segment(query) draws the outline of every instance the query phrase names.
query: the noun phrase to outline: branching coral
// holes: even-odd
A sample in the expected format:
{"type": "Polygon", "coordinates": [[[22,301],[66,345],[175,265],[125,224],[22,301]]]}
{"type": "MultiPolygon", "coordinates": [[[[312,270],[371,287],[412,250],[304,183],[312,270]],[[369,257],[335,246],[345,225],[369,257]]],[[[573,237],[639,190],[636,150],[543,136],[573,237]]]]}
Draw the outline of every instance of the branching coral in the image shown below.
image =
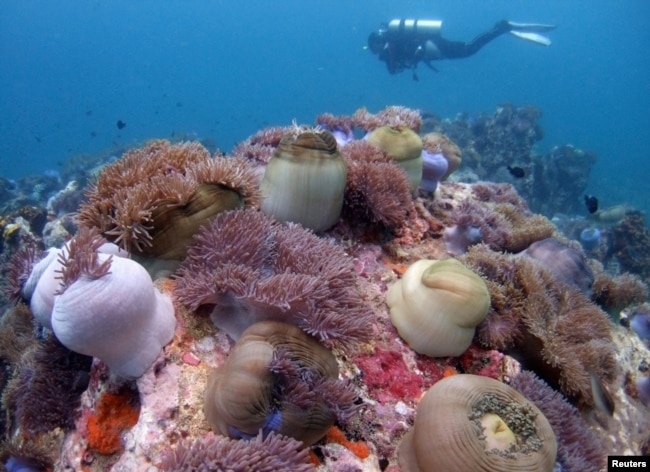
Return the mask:
{"type": "Polygon", "coordinates": [[[214,432],[235,438],[252,438],[260,431],[265,435],[272,431],[295,438],[306,445],[310,445],[322,438],[336,420],[346,421],[355,410],[356,395],[343,382],[338,380],[338,367],[336,359],[330,351],[297,327],[283,323],[266,321],[254,324],[244,332],[231,351],[225,363],[214,371],[210,377],[205,395],[205,415],[214,432]]]}
{"type": "Polygon", "coordinates": [[[197,230],[211,217],[224,210],[257,205],[259,198],[254,170],[244,159],[217,156],[211,158],[209,153],[200,143],[188,142],[173,145],[166,141],[161,140],[152,142],[143,148],[129,151],[119,160],[103,169],[97,181],[88,193],[88,200],[80,209],[78,218],[81,226],[96,228],[106,237],[128,251],[163,259],[181,259],[185,253],[185,248],[197,230]]]}
{"type": "Polygon", "coordinates": [[[460,374],[443,379],[430,388],[419,404],[414,425],[402,441],[399,451],[399,461],[403,472],[470,471],[553,471],[557,449],[556,438],[547,420],[537,407],[514,389],[494,379],[467,374],[460,374]]]}
{"type": "Polygon", "coordinates": [[[384,152],[364,141],[354,141],[345,146],[341,152],[345,159],[348,169],[348,178],[344,195],[343,212],[344,218],[355,223],[362,221],[382,226],[391,229],[399,228],[406,221],[409,209],[413,206],[413,201],[408,180],[404,171],[394,163],[387,158],[384,152]]]}
{"type": "Polygon", "coordinates": [[[313,470],[309,457],[307,449],[301,449],[301,443],[291,438],[274,433],[264,436],[261,432],[251,440],[235,440],[209,433],[205,438],[181,441],[173,450],[168,451],[160,467],[162,471],[173,472],[206,472],[218,470],[246,471],[251,470],[258,472],[307,472],[313,470]]]}
{"type": "Polygon", "coordinates": [[[606,468],[605,446],[600,439],[581,417],[578,411],[563,398],[559,392],[555,391],[531,372],[523,371],[513,379],[510,385],[535,404],[548,420],[556,436],[558,445],[558,461],[563,472],[577,472],[602,470],[606,468]]]}
{"type": "Polygon", "coordinates": [[[524,366],[534,371],[552,386],[559,389],[572,401],[579,401],[587,405],[594,405],[591,388],[592,377],[598,382],[608,383],[612,380],[616,371],[615,352],[611,337],[611,323],[607,315],[578,291],[558,281],[547,271],[532,261],[514,256],[490,251],[484,244],[472,247],[461,259],[467,265],[486,279],[491,299],[491,308],[486,319],[478,329],[478,340],[487,347],[505,350],[522,360],[524,366]]]}
{"type": "Polygon", "coordinates": [[[220,214],[207,226],[200,230],[179,269],[174,293],[178,300],[192,310],[204,307],[210,311],[213,322],[235,339],[249,326],[257,321],[274,320],[294,324],[329,345],[338,344],[345,348],[371,337],[372,314],[359,297],[356,278],[351,261],[341,249],[295,224],[280,224],[256,210],[237,210],[220,214]]]}

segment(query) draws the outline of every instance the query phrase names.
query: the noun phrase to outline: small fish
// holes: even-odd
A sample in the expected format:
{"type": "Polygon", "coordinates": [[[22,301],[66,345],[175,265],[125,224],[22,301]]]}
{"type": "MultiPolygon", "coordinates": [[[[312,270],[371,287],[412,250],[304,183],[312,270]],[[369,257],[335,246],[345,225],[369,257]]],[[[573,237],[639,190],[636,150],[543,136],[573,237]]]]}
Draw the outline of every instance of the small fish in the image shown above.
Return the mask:
{"type": "Polygon", "coordinates": [[[585,205],[587,209],[587,211],[591,214],[593,214],[598,211],[598,200],[595,196],[591,195],[585,195],[584,197],[585,205]]]}
{"type": "Polygon", "coordinates": [[[526,175],[524,169],[518,166],[509,166],[508,164],[507,168],[511,175],[516,178],[522,178],[526,175]]]}
{"type": "Polygon", "coordinates": [[[121,130],[122,129],[125,127],[126,127],[126,123],[122,120],[118,120],[116,124],[117,128],[121,130]]]}

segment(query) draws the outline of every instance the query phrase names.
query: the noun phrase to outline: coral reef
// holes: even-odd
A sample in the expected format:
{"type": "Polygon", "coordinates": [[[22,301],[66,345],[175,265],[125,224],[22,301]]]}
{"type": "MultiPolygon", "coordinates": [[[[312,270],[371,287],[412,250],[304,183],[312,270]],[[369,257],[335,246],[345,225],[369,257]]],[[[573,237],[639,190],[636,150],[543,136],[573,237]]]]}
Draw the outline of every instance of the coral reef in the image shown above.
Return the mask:
{"type": "MultiPolygon", "coordinates": [[[[92,156],[75,156],[61,171],[11,181],[0,179],[0,271],[6,284],[0,328],[0,386],[4,403],[0,418],[0,467],[56,470],[194,470],[227,469],[397,472],[400,440],[422,415],[415,411],[428,388],[467,373],[515,385],[529,393],[554,428],[558,443],[556,470],[599,470],[603,455],[647,453],[650,355],[644,335],[647,296],[642,263],[646,231],[641,216],[627,205],[618,205],[585,215],[583,193],[595,155],[567,145],[541,156],[534,148],[542,136],[537,109],[504,104],[494,114],[443,119],[405,107],[389,107],[374,115],[362,109],[351,116],[320,115],[314,128],[294,125],[262,129],[237,146],[229,158],[196,143],[156,141],[128,152],[118,148],[92,156]],[[155,290],[174,297],[176,324],[173,337],[142,375],[129,383],[115,377],[105,362],[68,351],[46,329],[53,306],[82,280],[89,282],[84,299],[95,299],[98,284],[115,274],[127,253],[93,239],[80,245],[89,227],[131,252],[140,263],[163,263],[167,272],[156,272],[155,290]],[[458,357],[433,358],[412,350],[392,324],[385,294],[420,259],[448,259],[447,249],[483,280],[490,296],[489,310],[468,348],[458,357]],[[294,223],[282,224],[258,211],[262,176],[285,135],[299,131],[334,137],[348,171],[340,221],[318,237],[294,223]],[[272,350],[271,362],[261,362],[262,377],[272,381],[261,428],[230,427],[242,441],[214,435],[203,411],[211,373],[235,370],[226,376],[233,381],[272,350]],[[434,192],[412,192],[403,169],[363,137],[384,126],[421,133],[423,152],[442,155],[449,166],[434,192]],[[580,252],[580,232],[591,227],[601,232],[598,244],[579,256],[594,276],[590,298],[574,286],[560,281],[549,268],[519,253],[549,237],[562,242],[545,257],[562,263],[560,245],[580,252]],[[290,323],[287,329],[311,340],[300,353],[238,338],[251,323],[290,323]],[[307,411],[323,413],[320,429],[303,443],[274,432],[287,418],[278,407],[299,404],[298,418],[307,411]],[[322,376],[309,363],[314,351],[325,352],[331,375],[322,376]],[[79,226],[70,213],[84,189],[89,193],[79,226]],[[230,198],[217,215],[213,196],[230,198]],[[522,369],[531,369],[548,384],[522,375],[522,369]],[[147,193],[144,188],[152,182],[160,187],[147,193]],[[42,250],[53,248],[39,265],[42,250]],[[632,265],[636,250],[640,256],[638,266],[632,265]],[[552,222],[530,210],[553,216],[552,222]],[[100,186],[107,200],[100,205],[100,186]]],[[[513,438],[494,414],[483,417],[490,438],[513,438]]],[[[230,399],[246,403],[245,390],[235,387],[230,399]]],[[[495,406],[491,397],[481,407],[495,406]]]]}
{"type": "Polygon", "coordinates": [[[539,409],[514,389],[494,379],[467,374],[459,374],[439,381],[424,395],[418,407],[413,428],[407,434],[400,445],[399,456],[400,466],[404,472],[467,470],[532,471],[553,471],[557,450],[556,438],[548,421],[539,409]]]}
{"type": "Polygon", "coordinates": [[[203,146],[195,142],[186,142],[173,145],[166,141],[161,140],[152,142],[143,148],[129,151],[119,160],[105,167],[87,196],[88,201],[81,206],[78,217],[81,226],[98,229],[107,239],[116,243],[129,252],[162,259],[180,260],[184,257],[187,246],[198,229],[212,217],[225,210],[257,205],[259,200],[255,174],[248,162],[242,159],[211,156],[203,146]]]}
{"type": "Polygon", "coordinates": [[[267,165],[261,184],[262,199],[261,210],[278,221],[299,223],[305,227],[317,231],[327,230],[339,220],[343,203],[343,196],[346,185],[347,171],[345,163],[337,148],[335,138],[328,131],[306,130],[297,127],[282,138],[267,165]]]}
{"type": "Polygon", "coordinates": [[[423,128],[424,132],[439,132],[450,138],[461,150],[463,158],[463,169],[471,170],[474,180],[484,180],[511,183],[528,203],[533,211],[548,215],[559,213],[583,213],[582,199],[588,182],[591,169],[597,161],[594,153],[569,146],[557,146],[547,155],[539,155],[534,147],[543,137],[543,131],[538,122],[542,115],[540,110],[532,106],[518,106],[508,103],[499,106],[492,115],[482,114],[474,116],[459,114],[452,120],[428,120],[428,126],[423,128]],[[507,166],[519,166],[525,174],[522,178],[516,178],[509,173],[507,166]]]}
{"type": "Polygon", "coordinates": [[[625,216],[612,230],[610,247],[610,251],[620,263],[623,270],[639,275],[646,280],[650,280],[650,231],[645,226],[643,214],[637,211],[629,211],[625,216]]]}
{"type": "Polygon", "coordinates": [[[390,287],[386,295],[386,302],[390,310],[391,321],[403,339],[417,352],[433,357],[460,356],[469,346],[475,333],[475,327],[483,321],[490,306],[490,296],[484,281],[478,276],[455,259],[445,260],[420,260],[409,266],[402,278],[390,287]]]}
{"type": "Polygon", "coordinates": [[[211,374],[205,396],[205,415],[213,430],[217,433],[239,439],[251,439],[261,430],[265,435],[271,431],[297,439],[308,447],[323,437],[336,420],[346,422],[355,410],[356,394],[338,379],[338,368],[336,359],[332,353],[297,327],[283,323],[268,321],[254,324],[244,331],[230,353],[225,363],[211,374]]]}
{"type": "Polygon", "coordinates": [[[354,343],[371,338],[372,315],[358,295],[356,277],[352,269],[351,262],[340,248],[294,224],[279,224],[256,210],[240,210],[221,213],[207,226],[200,230],[178,271],[175,293],[178,300],[193,311],[205,306],[210,312],[213,322],[235,339],[249,326],[258,321],[274,320],[295,324],[328,345],[336,344],[349,349],[354,343]]]}

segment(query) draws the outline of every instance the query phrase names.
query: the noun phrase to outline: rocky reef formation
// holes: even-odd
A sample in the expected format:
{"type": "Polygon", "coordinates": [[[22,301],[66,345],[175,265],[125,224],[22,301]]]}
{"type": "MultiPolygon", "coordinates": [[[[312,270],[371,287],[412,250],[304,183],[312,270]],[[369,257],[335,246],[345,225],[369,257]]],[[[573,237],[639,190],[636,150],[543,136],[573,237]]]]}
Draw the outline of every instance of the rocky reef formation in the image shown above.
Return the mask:
{"type": "Polygon", "coordinates": [[[608,454],[642,454],[650,441],[647,265],[643,262],[650,252],[644,219],[633,211],[601,213],[576,225],[559,225],[537,212],[571,211],[574,197],[582,206],[582,190],[569,189],[550,200],[543,198],[592,163],[590,155],[562,146],[553,151],[555,159],[535,155],[534,146],[541,136],[536,109],[507,105],[491,116],[440,121],[403,107],[390,107],[375,114],[363,109],[351,116],[320,115],[315,127],[294,125],[260,130],[227,155],[209,152],[202,144],[156,141],[128,152],[101,171],[93,187],[63,179],[25,206],[20,182],[0,188],[4,197],[2,269],[6,286],[0,329],[0,434],[0,461],[8,470],[194,470],[201,467],[266,470],[368,471],[429,470],[429,458],[418,437],[433,430],[444,447],[451,425],[465,428],[484,453],[462,455],[473,464],[485,459],[522,464],[531,458],[534,470],[599,470],[608,454]],[[262,178],[286,134],[316,133],[348,172],[337,172],[336,216],[310,231],[288,217],[283,223],[259,210],[262,178]],[[379,129],[420,138],[421,166],[435,166],[434,185],[415,187],[393,154],[362,137],[379,129]],[[153,341],[139,331],[151,332],[120,304],[142,307],[145,294],[173,303],[174,332],[153,341]],[[97,328],[101,334],[88,344],[133,353],[119,341],[126,337],[154,348],[137,369],[125,369],[104,352],[81,349],[76,341],[97,328]],[[120,267],[126,250],[139,261],[165,257],[178,263],[139,288],[120,267]],[[439,322],[450,349],[430,351],[428,317],[429,294],[445,305],[454,323],[439,322]],[[64,306],[74,286],[82,288],[74,298],[75,330],[61,331],[40,317],[40,306],[64,306]],[[536,457],[505,458],[490,451],[511,448],[514,440],[523,453],[534,450],[536,457]],[[581,232],[593,223],[600,233],[596,244],[579,240],[581,232]],[[101,254],[97,233],[123,246],[101,254]],[[437,269],[412,274],[419,265],[433,266],[452,276],[437,277],[437,269]],[[86,191],[79,223],[69,215],[79,209],[79,192],[86,191]],[[49,292],[37,290],[28,280],[48,281],[49,292]],[[225,193],[233,203],[211,211],[225,193]],[[430,405],[451,404],[443,416],[430,405]],[[469,418],[457,404],[461,400],[474,412],[469,418]],[[464,322],[468,303],[475,308],[464,322]],[[57,229],[46,236],[46,223],[57,229]],[[425,152],[438,156],[429,163],[425,152]]]}

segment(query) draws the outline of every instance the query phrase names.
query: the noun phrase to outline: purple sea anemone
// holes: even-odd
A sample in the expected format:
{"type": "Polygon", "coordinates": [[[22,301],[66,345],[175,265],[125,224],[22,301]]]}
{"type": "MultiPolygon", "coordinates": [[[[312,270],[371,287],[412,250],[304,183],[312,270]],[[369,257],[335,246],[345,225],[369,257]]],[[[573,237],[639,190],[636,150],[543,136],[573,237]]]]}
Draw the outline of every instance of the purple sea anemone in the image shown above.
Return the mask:
{"type": "Polygon", "coordinates": [[[554,238],[548,238],[535,242],[520,254],[533,259],[552,274],[556,280],[575,287],[583,293],[590,297],[594,276],[592,271],[587,264],[585,256],[581,251],[570,246],[554,238]]]}
{"type": "Polygon", "coordinates": [[[558,446],[558,460],[562,467],[562,472],[577,472],[601,470],[605,469],[605,449],[601,440],[581,417],[579,412],[558,392],[551,388],[534,374],[528,371],[523,371],[512,380],[511,386],[520,392],[540,409],[549,422],[557,438],[558,446]]]}
{"type": "Polygon", "coordinates": [[[301,443],[291,438],[273,433],[265,437],[260,433],[251,440],[235,440],[209,433],[205,437],[193,440],[183,440],[175,448],[167,453],[160,466],[161,470],[169,472],[202,472],[223,470],[234,471],[279,472],[307,472],[312,470],[307,449],[301,449],[301,443]]]}
{"type": "Polygon", "coordinates": [[[423,162],[422,180],[420,184],[420,188],[427,192],[434,192],[436,189],[438,184],[443,178],[447,172],[449,166],[447,160],[441,152],[431,153],[425,150],[424,150],[422,152],[423,162]]]}
{"type": "Polygon", "coordinates": [[[179,268],[174,292],[178,300],[192,310],[207,309],[215,325],[237,339],[246,328],[256,322],[271,320],[294,324],[328,345],[337,344],[346,349],[372,336],[372,313],[363,303],[357,290],[357,281],[351,260],[342,249],[295,224],[281,224],[260,212],[253,210],[236,210],[222,213],[199,231],[188,251],[188,255],[179,268]]]}

